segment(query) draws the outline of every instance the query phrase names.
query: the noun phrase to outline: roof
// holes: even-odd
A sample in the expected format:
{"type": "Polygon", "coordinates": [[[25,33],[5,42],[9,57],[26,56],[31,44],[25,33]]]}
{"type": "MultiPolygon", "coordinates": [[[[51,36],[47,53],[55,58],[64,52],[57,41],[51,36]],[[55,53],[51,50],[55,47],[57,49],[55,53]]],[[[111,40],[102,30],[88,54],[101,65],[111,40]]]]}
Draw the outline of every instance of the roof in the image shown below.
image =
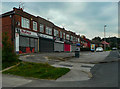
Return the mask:
{"type": "Polygon", "coordinates": [[[1,17],[8,16],[13,14],[17,14],[22,16],[26,16],[26,18],[30,17],[31,18],[34,20],[49,26],[52,27],[59,29],[64,32],[66,32],[66,34],[68,34],[78,37],[80,37],[80,35],[78,35],[74,32],[65,30],[65,28],[57,27],[59,26],[54,25],[54,23],[52,23],[52,22],[45,19],[41,17],[37,16],[35,16],[26,12],[21,9],[23,8],[16,8],[14,7],[12,11],[7,12],[1,15],[0,16],[1,17]]]}
{"type": "Polygon", "coordinates": [[[8,16],[14,14],[14,11],[11,11],[4,13],[0,15],[0,17],[3,17],[8,16]]]}
{"type": "Polygon", "coordinates": [[[105,41],[100,42],[103,44],[105,44],[109,45],[110,44],[105,41]]]}

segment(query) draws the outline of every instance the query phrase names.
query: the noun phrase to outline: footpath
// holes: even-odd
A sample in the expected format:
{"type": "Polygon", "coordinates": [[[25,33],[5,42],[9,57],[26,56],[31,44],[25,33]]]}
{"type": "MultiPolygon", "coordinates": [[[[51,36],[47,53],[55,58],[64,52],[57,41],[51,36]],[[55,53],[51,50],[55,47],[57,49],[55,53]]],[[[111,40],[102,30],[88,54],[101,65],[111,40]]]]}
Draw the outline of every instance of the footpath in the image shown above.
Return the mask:
{"type": "Polygon", "coordinates": [[[31,62],[39,62],[46,63],[46,62],[55,67],[63,67],[70,68],[71,70],[71,71],[56,80],[48,80],[36,79],[26,78],[18,76],[12,75],[2,75],[2,83],[3,87],[10,87],[27,86],[49,86],[51,84],[61,84],[66,82],[67,84],[67,81],[70,81],[69,83],[73,83],[71,81],[76,81],[75,83],[79,81],[86,81],[90,79],[94,76],[91,74],[91,70],[94,68],[97,63],[102,63],[118,61],[120,60],[119,55],[115,52],[105,51],[107,52],[81,52],[80,54],[80,58],[74,58],[74,53],[40,53],[28,54],[20,56],[20,60],[31,62]],[[110,56],[112,52],[113,54],[114,52],[114,56],[110,56]],[[105,60],[106,58],[107,56],[107,60],[105,60]]]}
{"type": "MultiPolygon", "coordinates": [[[[30,54],[22,56],[20,56],[20,60],[31,62],[42,63],[40,62],[44,63],[48,63],[53,66],[56,67],[63,67],[71,69],[71,71],[65,75],[57,79],[56,81],[81,81],[90,79],[92,76],[91,72],[90,71],[93,66],[98,63],[105,63],[107,62],[103,60],[109,55],[110,51],[105,51],[107,52],[80,52],[80,56],[79,58],[75,58],[74,56],[75,54],[74,52],[70,53],[38,53],[30,54]]],[[[119,59],[114,59],[114,61],[116,61],[119,59]]],[[[108,61],[110,62],[112,61],[112,57],[111,60],[108,61]]]]}

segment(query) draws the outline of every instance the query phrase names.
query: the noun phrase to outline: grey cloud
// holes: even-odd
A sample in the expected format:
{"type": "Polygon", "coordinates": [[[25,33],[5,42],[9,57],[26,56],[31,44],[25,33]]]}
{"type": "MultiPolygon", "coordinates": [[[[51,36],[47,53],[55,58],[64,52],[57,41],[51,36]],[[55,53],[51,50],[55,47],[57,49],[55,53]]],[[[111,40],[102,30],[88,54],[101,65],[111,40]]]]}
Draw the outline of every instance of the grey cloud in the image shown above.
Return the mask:
{"type": "MultiPolygon", "coordinates": [[[[38,15],[46,19],[49,18],[50,18],[50,22],[51,21],[60,27],[65,26],[66,29],[69,30],[73,31],[77,33],[84,34],[89,38],[93,38],[95,36],[99,36],[103,37],[103,28],[104,24],[107,24],[108,27],[105,29],[109,30],[107,32],[111,34],[112,33],[116,35],[117,33],[117,13],[117,3],[113,2],[93,2],[74,2],[25,2],[25,11],[26,11],[34,15],[38,15]]],[[[3,9],[3,12],[11,8],[14,8],[11,6],[16,6],[15,4],[19,5],[17,4],[19,3],[14,3],[9,6],[6,6],[9,4],[5,3],[7,4],[3,4],[3,7],[5,7],[5,9],[3,9]]]]}

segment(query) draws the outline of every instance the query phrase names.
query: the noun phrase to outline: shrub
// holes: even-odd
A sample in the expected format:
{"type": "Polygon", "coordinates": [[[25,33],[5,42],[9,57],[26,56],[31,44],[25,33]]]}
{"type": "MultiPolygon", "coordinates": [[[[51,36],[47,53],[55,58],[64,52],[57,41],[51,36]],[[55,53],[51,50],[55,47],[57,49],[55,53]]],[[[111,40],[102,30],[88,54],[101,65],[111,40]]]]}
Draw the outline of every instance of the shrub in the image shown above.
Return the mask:
{"type": "Polygon", "coordinates": [[[8,33],[4,33],[2,36],[2,67],[4,68],[8,67],[16,62],[18,62],[18,55],[16,55],[16,53],[14,51],[14,47],[12,41],[11,43],[11,39],[10,41],[9,38],[7,34],[8,33]]]}
{"type": "Polygon", "coordinates": [[[90,51],[90,48],[80,48],[81,51],[90,51]]]}

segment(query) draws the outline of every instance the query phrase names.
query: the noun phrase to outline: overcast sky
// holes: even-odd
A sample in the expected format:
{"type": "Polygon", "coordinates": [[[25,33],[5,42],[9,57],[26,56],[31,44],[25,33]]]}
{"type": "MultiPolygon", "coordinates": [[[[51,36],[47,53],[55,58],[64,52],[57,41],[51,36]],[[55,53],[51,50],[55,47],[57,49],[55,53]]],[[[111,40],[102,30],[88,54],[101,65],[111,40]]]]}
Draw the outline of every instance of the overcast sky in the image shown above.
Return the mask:
{"type": "MultiPolygon", "coordinates": [[[[97,36],[100,36],[101,38],[105,35],[103,34],[104,30],[104,26],[105,24],[107,25],[106,30],[106,37],[118,36],[118,3],[116,2],[24,2],[24,11],[25,11],[31,14],[36,16],[40,16],[46,19],[48,19],[56,25],[62,27],[63,27],[67,30],[68,30],[78,33],[76,34],[84,35],[88,38],[91,39],[97,36]]],[[[2,5],[2,13],[4,13],[13,9],[13,7],[19,7],[19,2],[3,2],[2,5]]]]}

